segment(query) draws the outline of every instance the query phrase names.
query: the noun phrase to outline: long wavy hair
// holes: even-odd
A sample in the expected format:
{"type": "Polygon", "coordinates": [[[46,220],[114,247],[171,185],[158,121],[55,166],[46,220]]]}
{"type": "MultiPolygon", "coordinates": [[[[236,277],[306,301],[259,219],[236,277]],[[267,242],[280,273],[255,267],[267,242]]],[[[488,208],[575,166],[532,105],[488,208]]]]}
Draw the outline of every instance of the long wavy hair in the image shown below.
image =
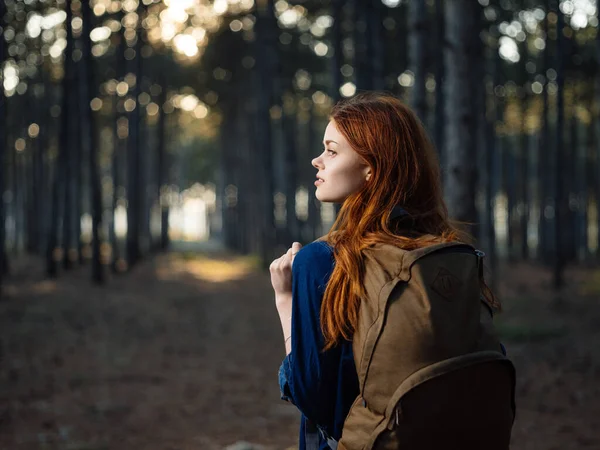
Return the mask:
{"type": "MultiPolygon", "coordinates": [[[[364,293],[363,279],[365,271],[363,250],[379,243],[389,244],[410,250],[438,243],[451,241],[470,242],[470,237],[459,229],[457,224],[449,219],[442,192],[439,164],[433,147],[422,124],[413,111],[392,95],[371,92],[359,94],[349,99],[342,100],[333,107],[330,118],[353,149],[371,169],[371,177],[360,190],[346,198],[326,239],[333,246],[336,263],[326,288],[320,314],[326,349],[333,347],[343,339],[350,340],[357,326],[360,300],[364,293]],[[406,214],[399,220],[389,221],[394,206],[401,206],[406,214]]],[[[489,288],[483,284],[482,293],[493,306],[500,307],[489,288]]]]}

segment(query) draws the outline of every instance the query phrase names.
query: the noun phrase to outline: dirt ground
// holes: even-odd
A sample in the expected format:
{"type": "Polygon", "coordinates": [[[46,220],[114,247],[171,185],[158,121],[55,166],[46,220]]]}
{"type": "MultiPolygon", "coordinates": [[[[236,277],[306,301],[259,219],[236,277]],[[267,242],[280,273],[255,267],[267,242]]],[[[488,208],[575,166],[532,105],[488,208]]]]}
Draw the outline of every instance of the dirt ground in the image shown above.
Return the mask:
{"type": "MultiPolygon", "coordinates": [[[[42,266],[15,271],[4,287],[5,296],[0,305],[0,450],[58,449],[79,450],[197,450],[258,448],[278,450],[296,448],[298,421],[297,410],[278,399],[277,370],[285,351],[267,273],[257,270],[251,260],[220,253],[205,254],[173,253],[144,262],[128,274],[111,278],[105,287],[94,287],[89,280],[89,267],[78,268],[54,281],[44,280],[42,266]]],[[[569,286],[560,298],[550,292],[548,272],[530,265],[518,264],[502,269],[499,289],[506,310],[496,321],[518,372],[518,414],[513,433],[513,450],[600,449],[600,270],[572,269],[568,274],[569,286]]]]}

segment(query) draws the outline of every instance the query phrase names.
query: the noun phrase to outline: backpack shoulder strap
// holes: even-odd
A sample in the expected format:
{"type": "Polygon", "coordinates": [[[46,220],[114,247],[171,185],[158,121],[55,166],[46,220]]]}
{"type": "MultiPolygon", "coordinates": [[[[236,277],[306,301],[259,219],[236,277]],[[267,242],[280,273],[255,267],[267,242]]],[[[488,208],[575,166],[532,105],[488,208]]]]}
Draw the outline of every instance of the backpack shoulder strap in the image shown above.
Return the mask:
{"type": "Polygon", "coordinates": [[[436,244],[410,251],[406,253],[402,261],[402,267],[398,276],[401,280],[406,281],[410,280],[410,272],[413,265],[420,259],[433,253],[442,251],[455,252],[467,252],[479,257],[478,252],[473,246],[460,242],[446,242],[444,243],[436,244]]]}

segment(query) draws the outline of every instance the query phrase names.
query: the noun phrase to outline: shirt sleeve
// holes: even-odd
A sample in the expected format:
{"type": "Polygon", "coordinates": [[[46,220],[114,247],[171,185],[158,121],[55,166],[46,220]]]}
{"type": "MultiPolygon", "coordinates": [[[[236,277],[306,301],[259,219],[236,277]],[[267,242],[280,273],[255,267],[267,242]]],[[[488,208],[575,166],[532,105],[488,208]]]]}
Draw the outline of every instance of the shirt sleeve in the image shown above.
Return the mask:
{"type": "Polygon", "coordinates": [[[279,371],[279,381],[282,398],[295,404],[305,416],[316,424],[325,425],[332,421],[335,407],[337,388],[337,379],[340,363],[341,354],[339,346],[323,352],[324,342],[320,321],[320,310],[324,292],[334,265],[333,251],[326,243],[319,241],[310,244],[299,251],[294,260],[292,271],[292,339],[291,352],[283,361],[279,371]]]}

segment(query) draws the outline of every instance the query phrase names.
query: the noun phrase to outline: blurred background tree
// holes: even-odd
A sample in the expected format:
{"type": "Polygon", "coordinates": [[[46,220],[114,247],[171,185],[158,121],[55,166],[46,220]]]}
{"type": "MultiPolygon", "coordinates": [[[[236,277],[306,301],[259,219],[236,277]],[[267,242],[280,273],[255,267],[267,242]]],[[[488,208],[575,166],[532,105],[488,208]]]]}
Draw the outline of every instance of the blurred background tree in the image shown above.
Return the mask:
{"type": "Polygon", "coordinates": [[[412,105],[426,126],[439,151],[450,215],[467,223],[492,265],[501,260],[527,260],[548,266],[559,288],[566,264],[597,264],[600,254],[598,201],[600,197],[600,112],[598,7],[595,0],[298,0],[122,0],[9,0],[2,2],[0,52],[2,86],[0,108],[0,278],[10,276],[9,263],[27,254],[46,258],[47,274],[52,277],[89,261],[94,281],[102,284],[110,273],[122,273],[155,251],[168,249],[170,240],[216,239],[240,253],[259,255],[266,266],[295,239],[306,243],[327,231],[335,219],[336,207],[315,200],[311,159],[321,151],[321,139],[332,103],[362,90],[387,90],[412,105]]]}

